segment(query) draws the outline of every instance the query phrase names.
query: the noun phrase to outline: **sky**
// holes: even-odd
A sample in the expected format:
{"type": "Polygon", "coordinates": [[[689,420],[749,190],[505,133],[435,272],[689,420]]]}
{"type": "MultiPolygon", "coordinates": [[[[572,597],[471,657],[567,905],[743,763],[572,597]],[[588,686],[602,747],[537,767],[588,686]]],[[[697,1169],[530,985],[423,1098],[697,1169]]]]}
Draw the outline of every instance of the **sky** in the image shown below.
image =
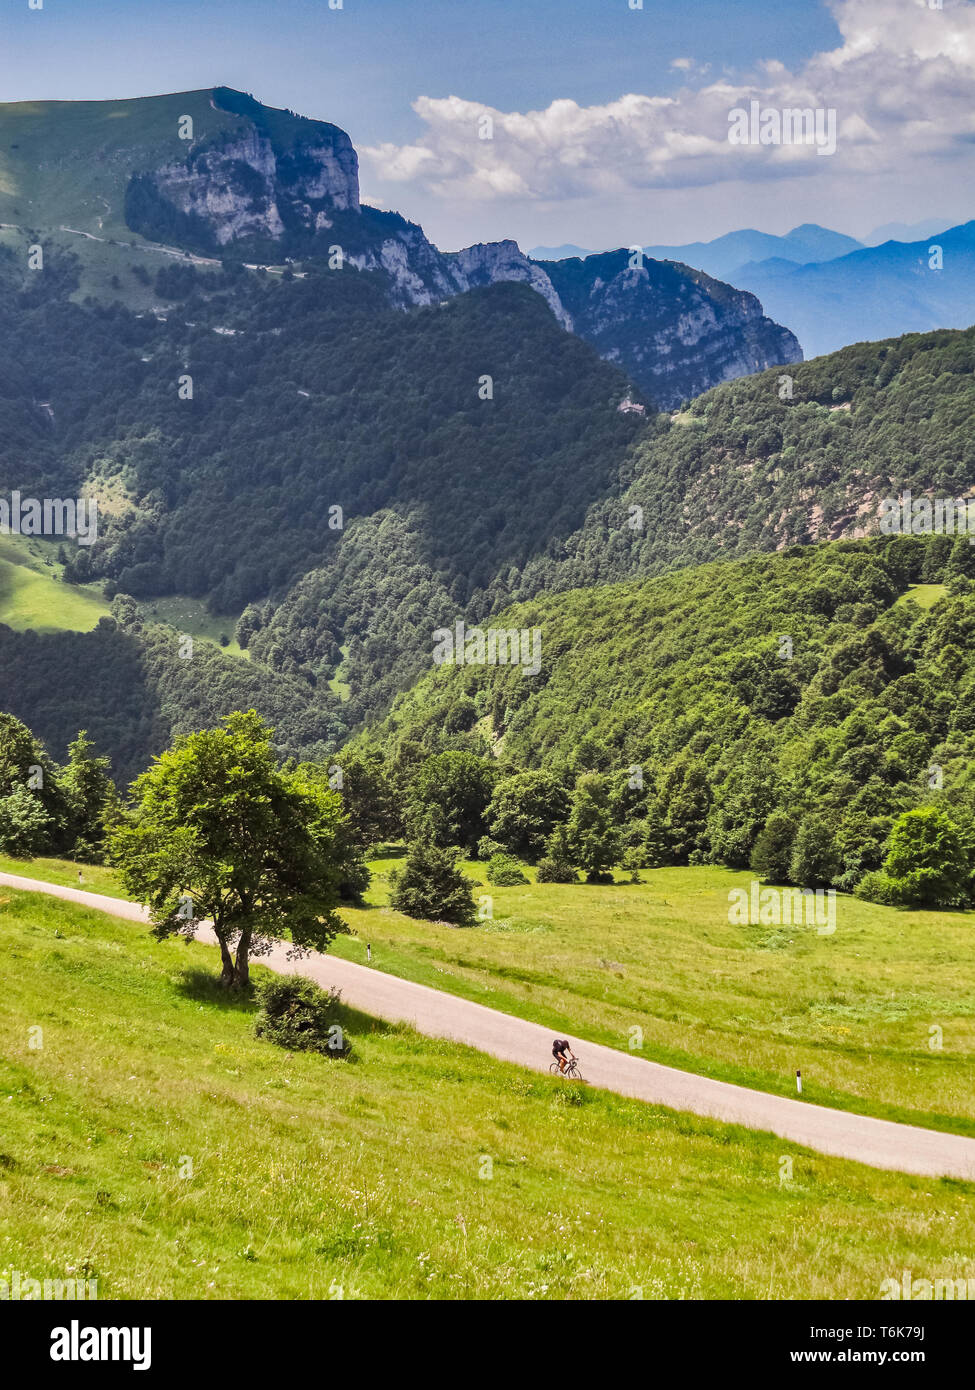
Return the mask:
{"type": "Polygon", "coordinates": [[[569,242],[589,248],[704,240],[747,225],[778,233],[812,220],[860,237],[881,223],[939,217],[948,225],[975,216],[975,0],[670,0],[340,0],[251,0],[0,0],[0,100],[123,98],[226,84],[250,92],[263,102],[333,122],[347,131],[359,151],[363,198],[409,216],[443,249],[511,236],[525,248],[569,242]],[[779,144],[732,144],[728,113],[756,100],[763,110],[801,107],[835,112],[836,151],[779,144]]]}

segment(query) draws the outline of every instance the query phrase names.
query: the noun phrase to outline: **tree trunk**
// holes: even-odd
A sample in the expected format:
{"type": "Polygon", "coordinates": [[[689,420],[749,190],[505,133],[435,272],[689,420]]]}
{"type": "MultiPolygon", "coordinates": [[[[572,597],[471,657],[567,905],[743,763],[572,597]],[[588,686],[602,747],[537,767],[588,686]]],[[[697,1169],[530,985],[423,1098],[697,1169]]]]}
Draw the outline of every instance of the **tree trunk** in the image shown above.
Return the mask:
{"type": "Polygon", "coordinates": [[[239,939],[233,971],[232,988],[237,989],[246,989],[249,985],[249,948],[252,934],[250,928],[244,928],[239,939]]]}
{"type": "Polygon", "coordinates": [[[222,968],[220,979],[220,985],[224,988],[231,988],[234,983],[235,970],[234,961],[228,946],[222,935],[218,933],[218,939],[221,955],[222,968]]]}

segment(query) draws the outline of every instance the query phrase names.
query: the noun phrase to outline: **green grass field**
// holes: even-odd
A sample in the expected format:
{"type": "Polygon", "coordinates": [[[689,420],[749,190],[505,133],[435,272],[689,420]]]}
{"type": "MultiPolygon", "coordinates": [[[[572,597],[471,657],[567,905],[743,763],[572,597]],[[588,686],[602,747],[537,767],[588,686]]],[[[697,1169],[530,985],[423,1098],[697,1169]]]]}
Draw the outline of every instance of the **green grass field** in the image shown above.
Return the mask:
{"type": "Polygon", "coordinates": [[[116,875],[112,869],[103,866],[81,865],[75,861],[50,858],[27,861],[0,854],[0,871],[84,890],[121,898],[126,896],[118,884],[116,875]],[[79,870],[82,876],[79,881],[79,870]]]}
{"type": "Polygon", "coordinates": [[[975,1207],[971,1184],[905,1177],[807,1153],[779,1140],[575,1087],[351,1013],[345,1017],[356,1056],[350,1063],[285,1052],[252,1036],[252,1006],[221,999],[212,985],[216,953],[192,942],[155,943],[143,928],[42,897],[0,889],[4,989],[0,995],[0,1268],[42,1278],[97,1277],[99,1298],[654,1298],[689,1297],[874,1299],[883,1280],[910,1268],[916,1278],[975,1276],[975,1207]]]}
{"type": "Polygon", "coordinates": [[[194,638],[219,646],[225,653],[249,660],[249,653],[240,647],[233,636],[239,614],[213,615],[203,601],[185,596],[167,596],[146,600],[142,605],[142,611],[146,621],[157,621],[167,623],[180,633],[186,633],[194,638]],[[221,643],[221,636],[228,639],[226,643],[221,643]]]}
{"type": "MultiPolygon", "coordinates": [[[[67,585],[60,581],[63,567],[56,558],[60,542],[53,540],[0,534],[0,621],[18,631],[33,629],[40,632],[60,630],[91,631],[102,616],[111,616],[111,606],[98,584],[67,585]]],[[[249,654],[240,648],[232,636],[239,614],[213,615],[200,600],[174,595],[147,600],[142,606],[145,620],[167,623],[179,632],[220,647],[226,654],[249,659],[249,654]],[[222,636],[228,639],[225,645],[220,642],[222,636]]]]}
{"type": "MultiPolygon", "coordinates": [[[[834,935],[818,935],[813,928],[738,927],[728,922],[728,889],[750,883],[750,876],[718,868],[663,869],[645,873],[639,886],[536,885],[492,890],[494,919],[463,930],[410,919],[389,909],[386,875],[396,859],[374,862],[366,909],[342,909],[353,935],[338,938],[330,949],[347,959],[365,963],[365,944],[372,945],[372,966],[550,1026],[554,1032],[626,1049],[639,1040],[641,1056],[772,1093],[794,1095],[796,1068],[803,1070],[804,1096],[810,1102],[975,1135],[975,1099],[971,1085],[975,1040],[975,914],[898,911],[840,896],[834,935]]],[[[68,861],[3,861],[0,868],[77,887],[77,867],[68,861]]],[[[110,870],[85,868],[86,885],[94,891],[117,893],[110,870]]],[[[484,864],[467,863],[464,870],[483,884],[484,864]]]]}
{"type": "MultiPolygon", "coordinates": [[[[796,1068],[802,1069],[807,1100],[975,1135],[975,1097],[971,1084],[975,1037],[975,913],[902,912],[838,895],[835,934],[819,936],[814,927],[739,927],[728,922],[728,890],[751,883],[751,875],[718,868],[664,869],[644,873],[640,886],[534,885],[478,890],[493,897],[493,920],[464,931],[409,919],[388,909],[387,862],[375,863],[370,909],[344,914],[360,939],[341,938],[332,949],[349,959],[363,960],[365,939],[371,942],[373,965],[549,1025],[566,1034],[628,1049],[634,1026],[642,1030],[642,1056],[774,1093],[794,1094],[796,1068]]],[[[464,871],[484,882],[484,865],[468,863],[464,871]]]]}
{"type": "Polygon", "coordinates": [[[896,600],[896,604],[903,604],[912,600],[925,610],[932,607],[948,592],[945,584],[918,584],[909,586],[908,590],[896,600]]]}
{"type": "Polygon", "coordinates": [[[41,632],[62,629],[85,632],[94,628],[101,617],[110,614],[110,606],[97,585],[74,586],[62,583],[60,577],[63,567],[56,559],[59,542],[5,534],[0,536],[0,621],[19,631],[31,629],[41,632]]]}

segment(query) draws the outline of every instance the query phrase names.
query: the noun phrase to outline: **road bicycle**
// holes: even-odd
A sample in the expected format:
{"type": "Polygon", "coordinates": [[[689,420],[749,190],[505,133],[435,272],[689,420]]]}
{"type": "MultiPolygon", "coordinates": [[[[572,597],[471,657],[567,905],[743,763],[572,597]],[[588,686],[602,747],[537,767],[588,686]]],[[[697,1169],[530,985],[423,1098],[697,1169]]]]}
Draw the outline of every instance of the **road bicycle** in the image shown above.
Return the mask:
{"type": "Polygon", "coordinates": [[[550,1072],[554,1074],[560,1074],[564,1077],[579,1080],[583,1080],[579,1066],[578,1059],[573,1058],[567,1061],[564,1071],[560,1071],[559,1063],[555,1060],[550,1066],[550,1072]]]}

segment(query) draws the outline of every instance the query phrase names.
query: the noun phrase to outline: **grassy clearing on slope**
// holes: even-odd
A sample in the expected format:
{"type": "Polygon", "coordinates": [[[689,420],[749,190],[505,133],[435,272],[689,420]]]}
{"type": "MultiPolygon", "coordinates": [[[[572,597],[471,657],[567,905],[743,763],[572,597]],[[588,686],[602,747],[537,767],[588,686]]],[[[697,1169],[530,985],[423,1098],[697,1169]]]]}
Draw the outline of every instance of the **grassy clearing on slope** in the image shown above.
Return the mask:
{"type": "MultiPolygon", "coordinates": [[[[793,1095],[795,1070],[801,1068],[809,1101],[975,1134],[975,1097],[970,1086],[975,1044],[975,914],[901,911],[838,896],[835,934],[821,936],[811,927],[741,927],[728,923],[728,890],[749,885],[752,876],[719,868],[662,869],[645,873],[640,885],[534,885],[481,889],[492,896],[494,920],[463,931],[409,919],[388,909],[386,874],[394,861],[373,864],[372,909],[344,914],[360,939],[339,939],[333,949],[349,959],[362,960],[365,939],[373,946],[373,965],[550,1025],[566,1034],[628,1049],[633,1026],[643,1030],[642,1056],[773,1092],[793,1095]],[[934,1027],[942,1029],[942,1051],[931,1049],[934,1027]]],[[[484,864],[468,863],[465,872],[484,883],[484,864]]]]}
{"type": "MultiPolygon", "coordinates": [[[[737,927],[727,922],[728,889],[750,884],[750,876],[718,868],[663,869],[645,873],[640,885],[535,885],[490,890],[495,918],[464,931],[410,919],[389,909],[386,875],[397,859],[374,861],[368,908],[341,911],[355,935],[337,938],[331,949],[341,957],[365,964],[367,941],[372,947],[372,966],[550,1026],[560,1034],[629,1049],[632,1027],[643,1029],[641,1056],[777,1094],[793,1095],[795,1069],[802,1069],[806,1101],[975,1135],[975,1102],[970,1083],[975,1048],[974,914],[899,911],[841,896],[837,900],[837,931],[826,937],[809,928],[737,927]]],[[[65,860],[0,861],[5,871],[77,887],[77,866],[65,860]]],[[[124,897],[110,869],[84,868],[85,888],[124,897]]],[[[467,863],[467,874],[484,884],[484,864],[467,863]]]]}
{"type": "Polygon", "coordinates": [[[84,632],[94,628],[101,617],[110,614],[110,605],[96,585],[75,586],[63,584],[59,578],[64,567],[55,560],[59,542],[11,535],[0,535],[0,621],[19,631],[33,629],[40,632],[62,629],[84,632]]]}
{"type": "Polygon", "coordinates": [[[213,614],[202,600],[177,595],[149,599],[142,604],[142,611],[147,621],[165,622],[179,632],[221,647],[224,653],[249,659],[249,653],[234,640],[234,633],[239,614],[213,614]],[[228,639],[225,643],[220,638],[228,639]]]}
{"type": "Polygon", "coordinates": [[[212,986],[215,954],[197,943],[154,943],[142,928],[52,900],[0,889],[0,946],[5,966],[0,1008],[3,1125],[0,1158],[0,1267],[40,1277],[96,1277],[100,1297],[227,1297],[586,1298],[619,1297],[874,1298],[887,1277],[972,1277],[975,1216],[971,1185],[889,1174],[807,1153],[786,1142],[574,1087],[349,1012],[356,1062],[288,1054],[252,1037],[252,1008],[221,998],[212,986]],[[780,1183],[780,1157],[793,1157],[792,1180],[780,1183]],[[43,1028],[43,1047],[30,1048],[30,1028],[43,1028]]]}
{"type": "Polygon", "coordinates": [[[910,586],[906,592],[895,601],[895,606],[904,604],[909,601],[915,602],[923,609],[929,609],[947,594],[947,587],[943,584],[916,584],[910,586]]]}

